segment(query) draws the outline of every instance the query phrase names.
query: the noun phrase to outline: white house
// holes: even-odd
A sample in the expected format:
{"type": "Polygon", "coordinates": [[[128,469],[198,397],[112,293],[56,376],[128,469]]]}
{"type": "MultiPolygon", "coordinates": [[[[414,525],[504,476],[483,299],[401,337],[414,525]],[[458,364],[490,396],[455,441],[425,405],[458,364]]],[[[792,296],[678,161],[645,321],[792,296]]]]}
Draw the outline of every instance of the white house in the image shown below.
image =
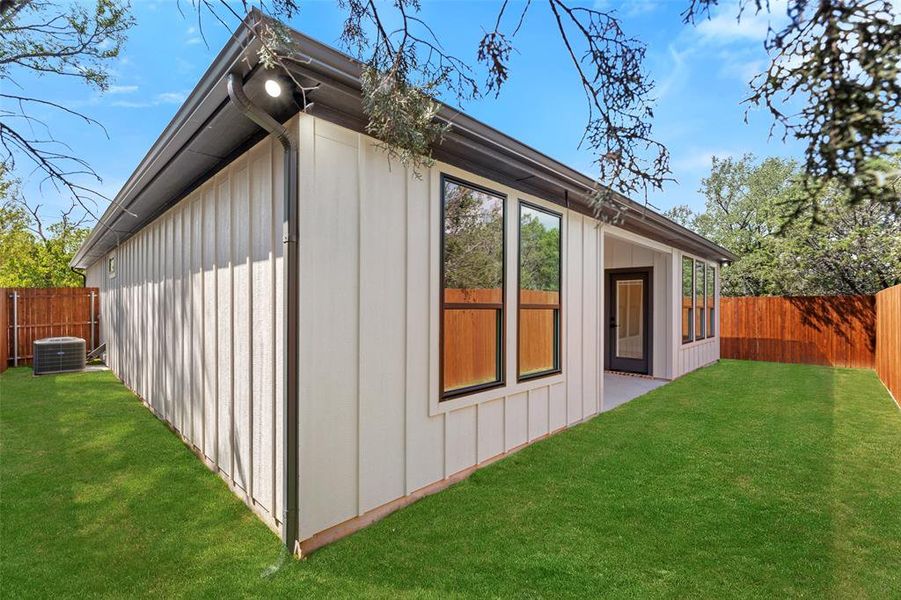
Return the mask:
{"type": "Polygon", "coordinates": [[[314,103],[301,113],[289,83],[258,65],[259,42],[242,28],[226,46],[119,193],[71,264],[87,270],[88,285],[100,287],[107,359],[112,370],[293,548],[306,552],[358,528],[522,446],[594,416],[612,399],[604,397],[604,371],[628,371],[670,380],[718,359],[718,267],[733,257],[728,251],[631,200],[621,226],[600,225],[586,202],[593,180],[472,118],[443,106],[440,117],[453,122],[448,136],[434,152],[437,162],[418,177],[388,159],[363,132],[358,63],[333,49],[295,32],[306,59],[294,67],[297,80],[320,86],[307,96],[314,103]],[[274,98],[263,89],[273,76],[283,92],[274,98]]]}

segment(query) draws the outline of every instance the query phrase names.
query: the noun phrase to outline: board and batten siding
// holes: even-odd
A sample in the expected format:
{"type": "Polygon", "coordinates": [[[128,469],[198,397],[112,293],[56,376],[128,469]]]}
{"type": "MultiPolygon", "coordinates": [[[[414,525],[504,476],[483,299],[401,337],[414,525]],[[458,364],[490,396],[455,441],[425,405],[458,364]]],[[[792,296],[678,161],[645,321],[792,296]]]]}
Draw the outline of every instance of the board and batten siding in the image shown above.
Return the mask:
{"type": "Polygon", "coordinates": [[[282,196],[282,149],[269,137],[236,159],[111,253],[87,269],[87,281],[101,288],[101,339],[107,342],[107,361],[112,371],[193,448],[271,528],[278,531],[281,522],[282,486],[283,335],[282,196]],[[107,258],[116,256],[116,273],[107,273],[107,258]]]}
{"type": "MultiPolygon", "coordinates": [[[[619,233],[588,217],[439,162],[418,176],[388,160],[372,138],[303,113],[288,124],[298,133],[300,201],[299,441],[300,533],[303,540],[597,414],[602,404],[604,267],[654,266],[654,330],[669,329],[674,343],[654,341],[654,375],[673,378],[719,358],[719,337],[681,347],[678,306],[681,253],[653,241],[648,248],[619,246],[631,233],[605,244],[605,233],[619,233]],[[506,194],[506,323],[505,386],[442,402],[438,401],[441,173],[506,194]],[[524,382],[516,381],[518,207],[522,200],[562,213],[562,373],[524,382]]],[[[272,529],[279,531],[283,495],[283,389],[282,150],[268,138],[232,162],[115,250],[117,272],[107,273],[107,256],[87,269],[88,283],[101,288],[102,336],[111,369],[192,447],[272,529]]]]}
{"type": "Polygon", "coordinates": [[[300,117],[300,393],[300,527],[304,539],[597,413],[600,404],[602,380],[600,321],[603,253],[601,231],[593,220],[439,162],[416,177],[402,165],[389,162],[371,138],[306,114],[300,117]],[[440,177],[442,173],[507,194],[506,386],[438,404],[438,352],[440,220],[440,177]],[[544,204],[563,214],[563,374],[522,383],[516,383],[516,326],[518,200],[544,204]]]}
{"type": "Polygon", "coordinates": [[[652,294],[652,321],[651,326],[652,346],[651,376],[664,379],[672,379],[672,365],[673,345],[671,335],[673,315],[671,308],[673,302],[671,284],[671,258],[672,248],[647,240],[645,246],[637,240],[639,236],[625,232],[616,227],[607,225],[604,230],[604,269],[652,268],[651,290],[652,294]]]}

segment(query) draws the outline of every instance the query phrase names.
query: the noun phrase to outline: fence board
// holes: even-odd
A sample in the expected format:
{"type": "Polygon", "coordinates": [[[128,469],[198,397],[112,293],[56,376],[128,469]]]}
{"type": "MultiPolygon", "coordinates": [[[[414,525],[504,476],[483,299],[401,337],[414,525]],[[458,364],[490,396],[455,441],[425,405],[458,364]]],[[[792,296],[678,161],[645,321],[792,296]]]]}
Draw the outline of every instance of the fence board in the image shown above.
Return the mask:
{"type": "Polygon", "coordinates": [[[811,297],[722,297],[721,302],[721,356],[725,358],[825,365],[841,367],[872,368],[876,365],[876,304],[874,296],[815,296],[811,297]]]}
{"type": "MultiPolygon", "coordinates": [[[[495,360],[498,338],[498,312],[491,308],[478,308],[474,309],[456,308],[444,312],[445,347],[443,369],[445,387],[450,389],[494,381],[497,376],[495,360]]],[[[532,373],[548,370],[553,367],[556,348],[548,341],[554,339],[555,329],[553,311],[559,304],[559,291],[521,290],[520,303],[532,307],[522,310],[518,317],[519,347],[518,365],[521,373],[532,373]]],[[[468,304],[499,304],[503,297],[503,290],[499,288],[483,289],[460,289],[450,288],[445,290],[445,300],[458,306],[468,304]]],[[[507,308],[515,310],[518,305],[507,308]]]]}
{"type": "Polygon", "coordinates": [[[4,368],[11,364],[17,350],[19,364],[30,364],[34,340],[47,337],[72,336],[86,339],[86,347],[90,347],[92,336],[91,293],[95,293],[93,328],[95,346],[99,339],[100,300],[98,288],[0,288],[3,302],[0,306],[0,330],[4,331],[5,340],[3,353],[0,357],[4,368]],[[13,320],[14,308],[12,298],[14,291],[17,296],[17,324],[13,320]],[[17,348],[13,347],[14,337],[18,338],[17,348]]]}
{"type": "Polygon", "coordinates": [[[0,374],[8,368],[8,357],[9,341],[8,336],[9,332],[7,306],[7,295],[4,290],[0,288],[0,315],[0,335],[2,335],[2,339],[0,339],[0,374]]]}
{"type": "Polygon", "coordinates": [[[878,375],[898,404],[901,406],[901,284],[879,292],[876,296],[876,370],[878,375]]]}

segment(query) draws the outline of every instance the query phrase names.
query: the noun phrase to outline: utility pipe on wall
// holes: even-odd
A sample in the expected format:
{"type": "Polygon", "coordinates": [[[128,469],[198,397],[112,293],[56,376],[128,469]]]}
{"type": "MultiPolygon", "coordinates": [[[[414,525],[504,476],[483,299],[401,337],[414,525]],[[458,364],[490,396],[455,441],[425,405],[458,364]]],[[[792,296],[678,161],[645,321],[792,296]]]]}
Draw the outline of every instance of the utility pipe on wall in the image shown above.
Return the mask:
{"type": "Polygon", "coordinates": [[[283,235],[285,279],[285,341],[284,390],[285,394],[284,427],[284,501],[283,536],[286,547],[296,554],[300,554],[299,534],[298,425],[299,382],[298,378],[299,268],[298,235],[299,231],[298,200],[298,148],[296,142],[287,129],[270,115],[251,102],[244,91],[242,77],[232,72],[227,79],[228,94],[231,101],[245,116],[276,137],[283,147],[284,207],[283,235]]]}
{"type": "Polygon", "coordinates": [[[13,351],[14,367],[18,367],[18,296],[17,291],[13,291],[12,295],[13,303],[13,351]]]}
{"type": "Polygon", "coordinates": [[[90,352],[93,352],[95,349],[95,292],[92,290],[90,294],[90,341],[91,339],[90,348],[90,352]]]}

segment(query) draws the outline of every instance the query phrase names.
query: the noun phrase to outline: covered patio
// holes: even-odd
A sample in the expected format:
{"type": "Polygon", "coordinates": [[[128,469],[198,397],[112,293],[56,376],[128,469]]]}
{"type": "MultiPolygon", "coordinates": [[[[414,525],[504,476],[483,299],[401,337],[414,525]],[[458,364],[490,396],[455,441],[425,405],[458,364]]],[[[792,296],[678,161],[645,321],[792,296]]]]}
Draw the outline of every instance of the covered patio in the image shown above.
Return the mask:
{"type": "Polygon", "coordinates": [[[606,371],[604,375],[603,387],[604,391],[601,412],[606,412],[664,385],[670,382],[664,380],[641,376],[637,376],[606,371]]]}

